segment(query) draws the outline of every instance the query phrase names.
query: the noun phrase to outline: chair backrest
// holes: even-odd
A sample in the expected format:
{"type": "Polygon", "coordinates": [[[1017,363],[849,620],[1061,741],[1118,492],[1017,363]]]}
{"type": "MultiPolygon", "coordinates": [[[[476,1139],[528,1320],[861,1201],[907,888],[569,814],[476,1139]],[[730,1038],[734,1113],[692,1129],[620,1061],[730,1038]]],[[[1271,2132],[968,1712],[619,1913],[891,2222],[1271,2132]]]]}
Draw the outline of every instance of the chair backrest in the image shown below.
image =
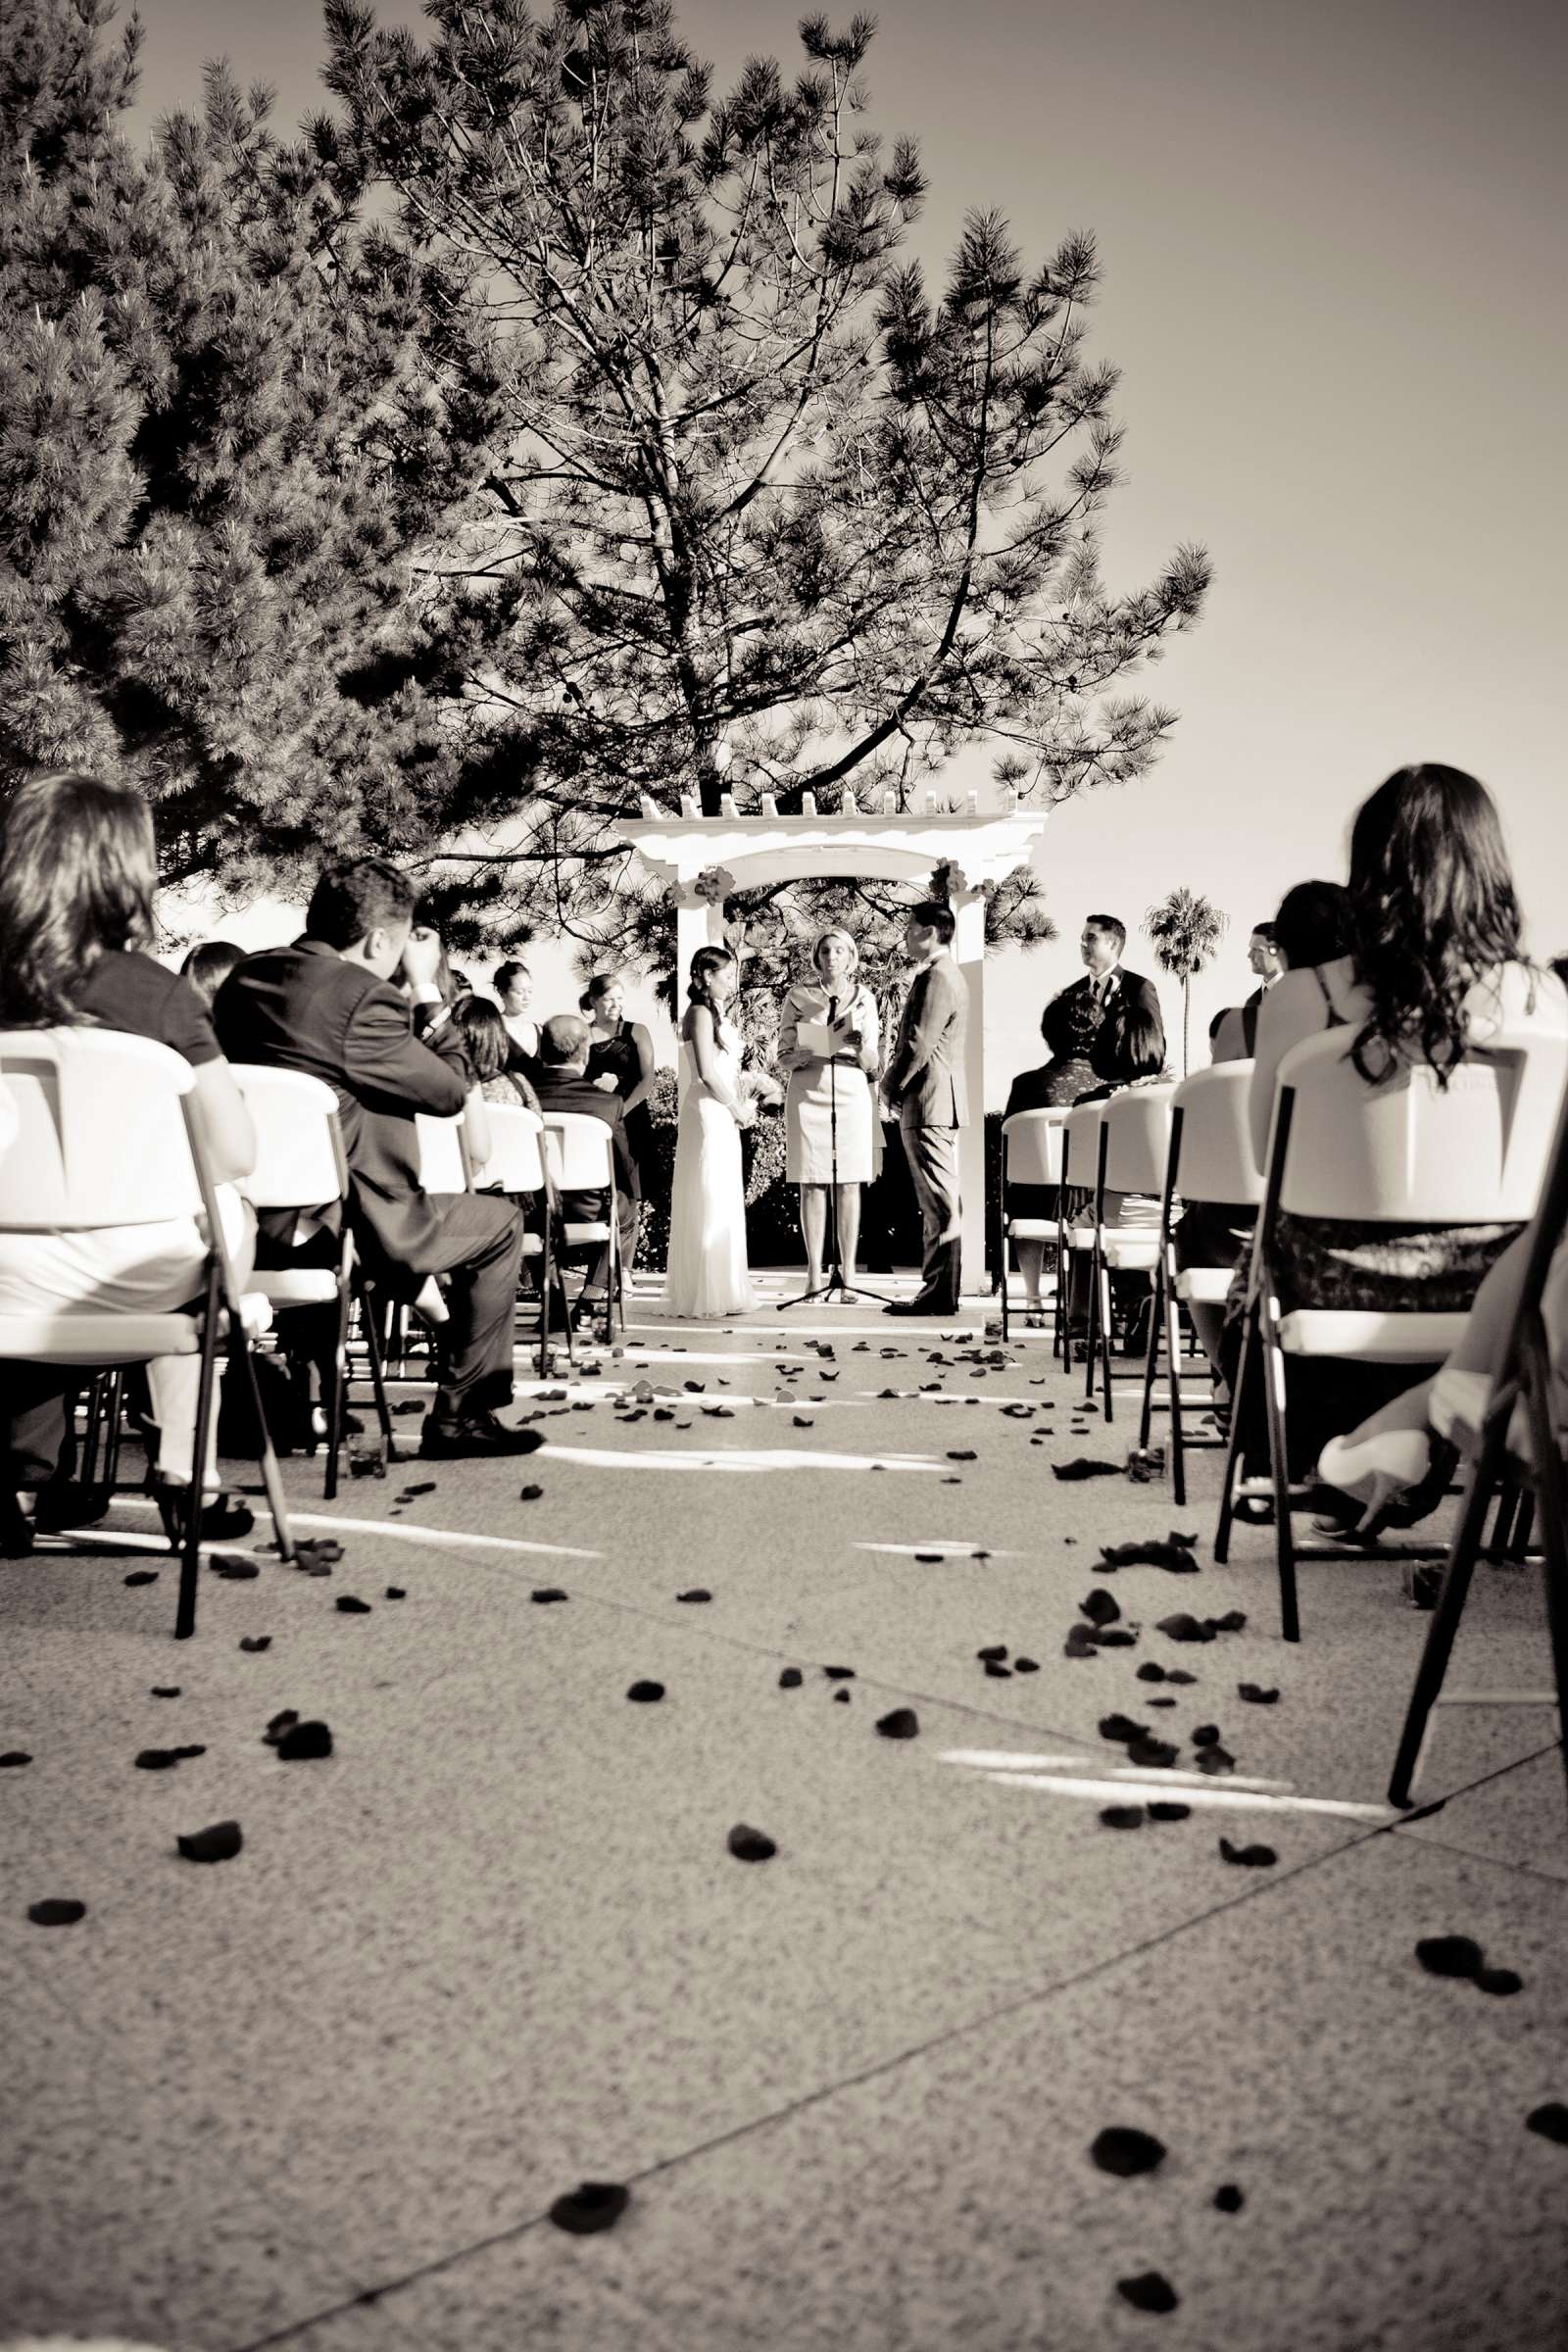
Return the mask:
{"type": "Polygon", "coordinates": [[[1367,1085],[1352,1064],[1344,1028],[1305,1041],[1288,1053],[1280,1066],[1274,1119],[1291,1100],[1290,1127],[1278,1200],[1293,1214],[1370,1221],[1451,1224],[1527,1221],[1535,1214],[1568,1073],[1568,1038],[1523,1029],[1503,1029],[1468,1052],[1441,1088],[1435,1071],[1418,1063],[1380,1088],[1367,1085]]]}
{"type": "Polygon", "coordinates": [[[611,1131],[607,1124],[589,1114],[547,1111],[543,1119],[543,1140],[546,1161],[558,1191],[577,1191],[599,1189],[613,1184],[614,1174],[611,1131]]]}
{"type": "Polygon", "coordinates": [[[544,1174],[541,1151],[542,1122],[539,1115],[522,1105],[486,1104],[486,1114],[491,1140],[490,1158],[472,1169],[474,1190],[496,1190],[509,1195],[531,1194],[543,1188],[544,1174]]]}
{"type": "Polygon", "coordinates": [[[78,1230],[168,1221],[200,1215],[203,1202],[185,1113],[185,1101],[194,1086],[194,1071],[180,1054],[153,1041],[105,1029],[67,1027],[0,1032],[0,1073],[10,1093],[19,1123],[16,1139],[0,1160],[0,1228],[13,1231],[78,1230]]]}
{"type": "Polygon", "coordinates": [[[1175,1083],[1131,1088],[1115,1096],[1104,1107],[1106,1135],[1106,1189],[1127,1194],[1160,1195],[1164,1184],[1175,1083]]]}
{"type": "Polygon", "coordinates": [[[329,1085],[306,1073],[249,1064],[235,1064],[232,1071],[252,1117],[257,1139],[257,1163],[242,1189],[257,1208],[312,1208],[345,1197],[348,1181],[338,1119],[337,1099],[329,1085]]]}
{"type": "Polygon", "coordinates": [[[1062,1183],[1079,1189],[1092,1188],[1096,1179],[1100,1131],[1105,1107],[1103,1103],[1072,1105],[1063,1122],[1062,1183]]]}
{"type": "Polygon", "coordinates": [[[1054,1185],[1061,1181],[1062,1132],[1066,1114],[1064,1109],[1039,1108],[1012,1113],[1003,1123],[1004,1183],[1054,1185]]]}
{"type": "Polygon", "coordinates": [[[1236,1060],[1201,1069],[1181,1082],[1173,1096],[1173,1108],[1182,1110],[1182,1123],[1174,1190],[1182,1200],[1256,1204],[1262,1198],[1262,1178],[1253,1156],[1249,1110],[1253,1064],[1250,1060],[1236,1060]]]}
{"type": "Polygon", "coordinates": [[[442,1118],[430,1113],[416,1113],[416,1125],[419,1153],[419,1182],[424,1193],[455,1194],[470,1190],[468,1161],[463,1134],[464,1122],[462,1113],[442,1118]]]}

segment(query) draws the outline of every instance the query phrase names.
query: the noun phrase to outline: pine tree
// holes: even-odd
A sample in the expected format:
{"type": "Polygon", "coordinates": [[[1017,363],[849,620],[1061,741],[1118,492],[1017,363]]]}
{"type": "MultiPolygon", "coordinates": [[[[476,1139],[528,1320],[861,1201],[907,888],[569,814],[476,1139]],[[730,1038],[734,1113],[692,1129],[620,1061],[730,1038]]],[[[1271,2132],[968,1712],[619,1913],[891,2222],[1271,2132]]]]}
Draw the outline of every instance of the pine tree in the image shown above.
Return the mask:
{"type": "Polygon", "coordinates": [[[1203,897],[1179,886],[1163,901],[1148,910],[1143,929],[1152,942],[1158,968],[1181,981],[1183,996],[1183,1039],[1182,1069],[1184,1078],[1190,1067],[1190,1013],[1192,978],[1210,962],[1229,924],[1229,917],[1203,897]]]}
{"type": "Polygon", "coordinates": [[[939,295],[899,250],[925,188],[912,143],[883,148],[864,123],[868,17],[836,34],[819,16],[802,24],[805,70],[792,81],[761,59],[720,99],[661,0],[565,0],[537,20],[524,0],[430,0],[433,42],[380,29],[360,0],[328,0],[329,84],[349,108],[355,140],[390,191],[406,252],[437,263],[425,348],[464,382],[472,367],[503,416],[461,527],[431,556],[418,612],[472,729],[470,908],[607,932],[622,922],[626,863],[609,829],[644,793],[797,807],[805,789],[911,790],[967,739],[1001,743],[1000,779],[1053,802],[1148,768],[1174,715],[1121,687],[1200,612],[1208,572],[1201,551],[1182,549],[1149,588],[1111,595],[1099,576],[1098,520],[1116,478],[1115,371],[1086,355],[1084,318],[1099,274],[1092,240],[1075,234],[1045,264],[1028,270],[997,217],[970,218],[939,295]]]}

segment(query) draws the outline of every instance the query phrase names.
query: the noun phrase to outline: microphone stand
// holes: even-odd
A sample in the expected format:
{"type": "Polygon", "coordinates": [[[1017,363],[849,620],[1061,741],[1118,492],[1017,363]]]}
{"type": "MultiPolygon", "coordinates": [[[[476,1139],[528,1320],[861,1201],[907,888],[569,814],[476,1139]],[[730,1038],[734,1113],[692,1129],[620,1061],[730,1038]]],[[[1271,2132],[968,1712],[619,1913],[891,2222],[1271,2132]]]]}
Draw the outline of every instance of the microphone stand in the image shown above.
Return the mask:
{"type": "MultiPolygon", "coordinates": [[[[824,1283],[777,1303],[774,1311],[781,1312],[812,1300],[850,1294],[850,1287],[843,1270],[838,1199],[839,1190],[836,1069],[837,1055],[828,1058],[831,1178],[827,1210],[828,1274],[824,1283]]],[[[865,1288],[858,1279],[854,1296],[886,1304],[888,1296],[865,1288]]],[[[830,1028],[836,1025],[834,1015],[838,996],[830,993],[828,1003],[830,1028]]],[[[874,1098],[870,1106],[873,1119],[877,1115],[874,1098]]]]}

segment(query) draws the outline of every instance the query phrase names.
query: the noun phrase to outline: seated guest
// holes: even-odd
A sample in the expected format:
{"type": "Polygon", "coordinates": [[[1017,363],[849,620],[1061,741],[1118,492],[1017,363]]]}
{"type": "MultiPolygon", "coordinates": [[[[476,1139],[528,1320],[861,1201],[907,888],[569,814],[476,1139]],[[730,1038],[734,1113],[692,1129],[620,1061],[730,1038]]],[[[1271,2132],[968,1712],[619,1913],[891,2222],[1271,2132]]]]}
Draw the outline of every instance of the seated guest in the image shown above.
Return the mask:
{"type": "MultiPolygon", "coordinates": [[[[1442,1087],[1469,1046],[1507,1026],[1558,1039],[1568,1034],[1568,993],[1554,973],[1536,969],[1523,957],[1518,905],[1495,806],[1482,784],[1465,772],[1432,763],[1399,769],[1362,805],[1352,827],[1349,877],[1351,951],[1321,965],[1291,969],[1267,996],[1259,1019],[1250,1110],[1254,1158],[1264,1167],[1277,1073],[1293,1046],[1329,1028],[1344,1028],[1348,1057],[1369,1089],[1389,1084],[1412,1067],[1431,1069],[1442,1087]]],[[[1438,1229],[1282,1215],[1277,1222],[1274,1271],[1283,1311],[1300,1304],[1378,1310],[1460,1311],[1469,1309],[1484,1275],[1519,1228],[1505,1221],[1438,1229]]],[[[1293,1367],[1292,1442],[1310,1464],[1328,1438],[1398,1389],[1398,1372],[1341,1363],[1293,1367]]],[[[1232,1286],[1222,1360],[1229,1380],[1239,1353],[1246,1276],[1232,1286]]]]}
{"type": "MultiPolygon", "coordinates": [[[[1156,1009],[1152,1012],[1146,1000],[1129,996],[1113,1005],[1098,1032],[1091,1053],[1091,1068],[1101,1083],[1078,1097],[1080,1102],[1102,1102],[1128,1091],[1166,1083],[1163,1027],[1156,1009]]],[[[1161,1203],[1157,1197],[1123,1194],[1107,1189],[1102,1198],[1102,1224],[1107,1231],[1157,1228],[1161,1203]]],[[[1076,1338],[1086,1333],[1092,1273],[1089,1255],[1079,1250],[1072,1258],[1068,1321],[1069,1332],[1076,1338]]],[[[1092,1203],[1073,1222],[1083,1229],[1094,1225],[1092,1203]]]]}
{"type": "MultiPolygon", "coordinates": [[[[179,1054],[196,1073],[190,1104],[213,1168],[227,1247],[241,1277],[249,1270],[254,1235],[249,1212],[234,1187],[255,1165],[255,1130],[204,1004],[187,981],[169,972],[144,951],[154,934],[155,848],[151,810],[138,793],[76,772],[34,777],[18,786],[6,808],[0,842],[0,1027],[107,1030],[153,1040],[179,1054]]],[[[44,1315],[78,1308],[152,1314],[198,1310],[208,1246],[200,1218],[161,1224],[0,1236],[0,1315],[44,1315]]],[[[81,1377],[74,1367],[10,1361],[0,1364],[1,1543],[8,1555],[30,1547],[32,1497],[41,1491],[40,1522],[60,1527],[84,1514],[78,1490],[49,1492],[67,1445],[66,1398],[81,1377]]],[[[199,1361],[196,1355],[153,1359],[145,1372],[158,1433],[154,1480],[161,1510],[172,1535],[192,1479],[199,1361]]],[[[247,1507],[218,1491],[215,1412],[203,1475],[205,1533],[219,1537],[244,1534],[254,1522],[247,1507]]]]}
{"type": "Polygon", "coordinates": [[[508,1068],[510,1038],[502,1016],[494,1004],[471,994],[461,999],[453,1007],[453,1023],[460,1033],[481,1102],[506,1107],[524,1107],[538,1113],[540,1106],[535,1090],[521,1071],[508,1068]]]}
{"type": "MultiPolygon", "coordinates": [[[[617,1094],[622,1107],[627,1148],[637,1181],[639,1212],[655,1160],[651,1100],[658,1074],[652,1038],[646,1025],[625,1016],[623,985],[618,974],[606,971],[591,977],[580,1005],[589,1022],[590,1048],[586,1074],[601,1091],[617,1094]]],[[[627,1254],[626,1263],[629,1272],[633,1255],[627,1254]]]]}
{"type": "MultiPolygon", "coordinates": [[[[1345,886],[1314,878],[1293,886],[1282,901],[1271,931],[1281,973],[1330,963],[1348,952],[1350,940],[1350,896],[1345,886]]],[[[1255,1206],[1242,1202],[1201,1201],[1187,1208],[1176,1243],[1177,1267],[1234,1267],[1250,1250],[1257,1213],[1255,1206]]],[[[1218,1016],[1212,1062],[1253,1058],[1258,1004],[1276,983],[1270,978],[1248,1007],[1232,1008],[1218,1016]],[[1250,1009],[1251,1025],[1244,1029],[1244,1015],[1250,1009]]],[[[1215,1372],[1217,1405],[1222,1422],[1228,1411],[1228,1389],[1219,1368],[1225,1318],[1221,1307],[1194,1301],[1187,1307],[1196,1333],[1215,1372]]]]}
{"type": "MultiPolygon", "coordinates": [[[[1049,1054],[1046,1062],[1019,1073],[1013,1080],[1005,1105],[1004,1118],[1028,1110],[1068,1106],[1097,1081],[1090,1057],[1097,1027],[1091,1004],[1079,990],[1068,988],[1050,1001],[1043,1010],[1040,1027],[1049,1054]]],[[[1047,1245],[1044,1241],[1021,1239],[1014,1244],[1025,1289],[1025,1322],[1038,1328],[1043,1310],[1040,1290],[1047,1245]]],[[[1051,1185],[1008,1184],[1005,1196],[1005,1215],[1031,1219],[1051,1219],[1056,1215],[1058,1187],[1051,1185]]]]}
{"type": "MultiPolygon", "coordinates": [[[[627,1147],[623,1109],[617,1094],[601,1088],[588,1077],[589,1026],[578,1014],[561,1014],[548,1019],[541,1028],[537,1099],[542,1113],[576,1113],[600,1120],[610,1131],[616,1197],[615,1205],[622,1265],[626,1265],[635,1244],[640,1207],[636,1169],[627,1147]]],[[[569,1223],[606,1220],[611,1205],[604,1189],[564,1192],[561,1197],[561,1214],[569,1223]]],[[[611,1251],[606,1244],[590,1269],[581,1298],[592,1305],[603,1300],[608,1288],[611,1251]]]]}
{"type": "Polygon", "coordinates": [[[1158,1027],[1161,1061],[1164,1054],[1163,1026],[1156,988],[1149,978],[1124,967],[1120,959],[1126,937],[1125,924],[1110,914],[1092,914],[1086,918],[1080,941],[1080,953],[1086,968],[1084,977],[1063,991],[1060,999],[1077,1021],[1072,1051],[1086,1060],[1099,1029],[1114,1007],[1128,1001],[1139,1004],[1158,1027]]]}
{"type": "Polygon", "coordinates": [[[534,986],[528,966],[512,958],[496,966],[492,981],[499,1000],[503,1020],[512,1045],[508,1067],[525,1076],[532,1085],[538,1081],[539,1025],[529,1012],[534,986]]]}
{"type": "Polygon", "coordinates": [[[1264,996],[1280,977],[1285,965],[1278,942],[1276,923],[1261,922],[1253,926],[1249,945],[1249,964],[1260,983],[1245,1003],[1217,1016],[1209,1031],[1213,1061],[1252,1057],[1257,1016],[1264,996]]]}
{"type": "MultiPolygon", "coordinates": [[[[349,1212],[368,1275],[392,1296],[413,1301],[432,1275],[444,1276],[450,1313],[436,1395],[420,1435],[426,1458],[523,1453],[538,1445],[537,1433],[505,1427],[494,1408],[512,1396],[514,1308],[522,1237],[517,1211],[500,1196],[427,1194],[420,1185],[416,1114],[460,1114],[473,1084],[462,1038],[435,985],[442,948],[434,932],[413,929],[414,890],[396,866],[381,858],[368,858],[329,865],[317,884],[299,941],[248,957],[220,992],[216,1009],[219,1031],[234,1060],[299,1070],[326,1081],[337,1097],[350,1174],[349,1212]],[[413,992],[413,1006],[392,983],[400,969],[413,992]]],[[[292,1262],[293,1212],[275,1212],[264,1221],[270,1263],[292,1262]]]]}
{"type": "Polygon", "coordinates": [[[180,977],[187,980],[205,1005],[210,1009],[219,989],[231,972],[244,958],[244,951],[225,940],[201,942],[190,950],[180,967],[180,977]]]}

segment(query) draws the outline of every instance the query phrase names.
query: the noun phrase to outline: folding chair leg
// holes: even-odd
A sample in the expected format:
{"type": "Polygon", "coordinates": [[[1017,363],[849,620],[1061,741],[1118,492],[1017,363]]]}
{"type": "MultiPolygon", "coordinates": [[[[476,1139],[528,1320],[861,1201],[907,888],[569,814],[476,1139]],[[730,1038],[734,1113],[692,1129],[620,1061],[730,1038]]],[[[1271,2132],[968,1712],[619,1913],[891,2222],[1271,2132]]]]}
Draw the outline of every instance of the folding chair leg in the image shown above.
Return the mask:
{"type": "Polygon", "coordinates": [[[1279,1576],[1283,1639],[1294,1643],[1300,1639],[1288,1449],[1286,1398],[1286,1367],[1271,1299],[1266,1295],[1260,1309],[1262,1359],[1267,1411],[1270,1466],[1273,1487],[1277,1567],[1279,1576]]]}
{"type": "Polygon", "coordinates": [[[1099,1318],[1099,1294],[1098,1267],[1095,1256],[1091,1254],[1089,1290],[1089,1310],[1087,1331],[1084,1401],[1091,1402],[1094,1398],[1099,1318]]]}
{"type": "Polygon", "coordinates": [[[356,1271],[354,1281],[366,1345],[375,1411],[388,1464],[398,1460],[391,1411],[387,1396],[379,1333],[375,1319],[370,1310],[362,1277],[356,1271]]]}
{"type": "MultiPolygon", "coordinates": [[[[197,1403],[193,1436],[192,1470],[187,1495],[187,1515],[182,1544],[174,1636],[176,1640],[188,1640],[195,1632],[201,1554],[201,1533],[209,1433],[214,1407],[220,1289],[220,1269],[216,1254],[210,1256],[203,1314],[197,1403]]],[[[253,1399],[258,1415],[261,1409],[259,1396],[253,1399]]]]}
{"type": "Polygon", "coordinates": [[[1145,1450],[1149,1446],[1152,1432],[1152,1398],[1156,1376],[1165,1293],[1164,1269],[1162,1263],[1156,1263],[1152,1296],[1150,1325],[1139,1425],[1138,1446],[1145,1450]]]}
{"type": "Polygon", "coordinates": [[[1004,1203],[999,1216],[998,1235],[998,1256],[1000,1291],[1000,1306],[1003,1345],[1007,1345],[1010,1337],[1009,1315],[1008,1244],[1004,1203]]]}
{"type": "Polygon", "coordinates": [[[1250,1378],[1257,1368],[1259,1346],[1256,1302],[1248,1305],[1233,1406],[1230,1439],[1227,1447],[1220,1510],[1213,1545],[1214,1561],[1225,1565],[1235,1505],[1235,1485],[1242,1468],[1242,1439],[1245,1405],[1250,1401],[1250,1378]]]}
{"type": "Polygon", "coordinates": [[[1182,1372],[1180,1356],[1180,1304],[1176,1297],[1173,1284],[1167,1283],[1165,1300],[1169,1436],[1173,1499],[1179,1505],[1185,1504],[1185,1440],[1182,1394],[1182,1372]]]}
{"type": "Polygon", "coordinates": [[[1518,1497],[1510,1539],[1504,1555],[1514,1564],[1523,1563],[1527,1556],[1536,1517],[1535,1498],[1529,1490],[1524,1490],[1518,1497]]]}
{"type": "Polygon", "coordinates": [[[330,1388],[326,1402],[325,1465],[323,1479],[323,1499],[335,1499],[338,1488],[339,1465],[348,1380],[348,1347],[351,1294],[347,1267],[340,1262],[338,1281],[338,1311],[330,1388]]]}
{"type": "Polygon", "coordinates": [[[279,1554],[285,1563],[293,1560],[295,1552],[276,1457],[266,1417],[248,1335],[241,1324],[230,1332],[230,1368],[242,1363],[261,1442],[257,1458],[261,1471],[279,1554]]]}
{"type": "Polygon", "coordinates": [[[123,1404],[123,1371],[117,1367],[108,1375],[104,1410],[104,1464],[102,1485],[110,1492],[114,1491],[118,1478],[122,1439],[122,1424],[123,1404]]]}
{"type": "Polygon", "coordinates": [[[1389,1788],[1390,1804],[1407,1807],[1423,1756],[1431,1716],[1441,1693],[1479,1552],[1486,1516],[1496,1486],[1485,1453],[1470,1482],[1416,1675],[1389,1788]]]}
{"type": "Polygon", "coordinates": [[[103,1413],[103,1394],[107,1376],[99,1372],[88,1381],[86,1411],[80,1456],[80,1478],[83,1485],[92,1485],[95,1481],[98,1450],[98,1439],[103,1413]]]}
{"type": "Polygon", "coordinates": [[[1110,1353],[1113,1323],[1112,1288],[1109,1268],[1102,1258],[1099,1267],[1101,1348],[1100,1361],[1102,1409],[1105,1424],[1109,1426],[1113,1418],[1112,1382],[1110,1353]]]}

